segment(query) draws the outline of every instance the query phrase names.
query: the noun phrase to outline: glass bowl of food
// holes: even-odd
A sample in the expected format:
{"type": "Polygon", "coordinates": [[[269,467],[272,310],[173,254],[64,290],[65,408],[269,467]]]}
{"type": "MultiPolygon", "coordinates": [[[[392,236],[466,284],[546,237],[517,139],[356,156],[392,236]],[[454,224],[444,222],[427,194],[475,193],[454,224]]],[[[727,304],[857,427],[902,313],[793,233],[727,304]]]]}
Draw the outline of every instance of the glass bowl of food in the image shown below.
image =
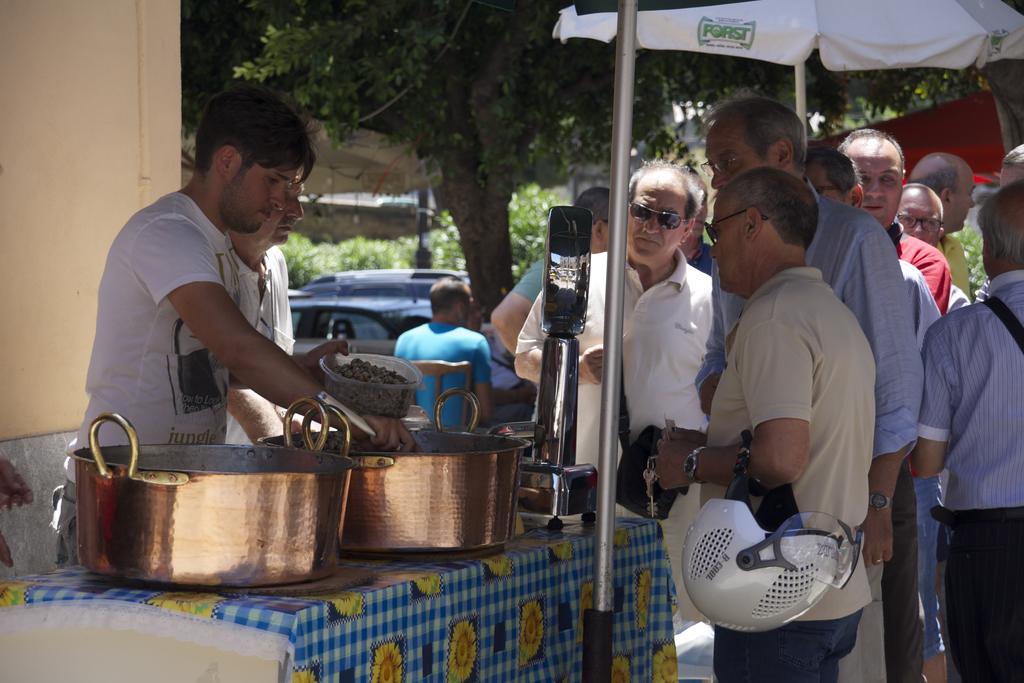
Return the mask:
{"type": "Polygon", "coordinates": [[[351,353],[347,355],[333,354],[321,358],[320,365],[325,375],[325,387],[328,393],[343,404],[360,414],[402,418],[406,416],[423,379],[421,371],[406,360],[384,355],[351,353]]]}

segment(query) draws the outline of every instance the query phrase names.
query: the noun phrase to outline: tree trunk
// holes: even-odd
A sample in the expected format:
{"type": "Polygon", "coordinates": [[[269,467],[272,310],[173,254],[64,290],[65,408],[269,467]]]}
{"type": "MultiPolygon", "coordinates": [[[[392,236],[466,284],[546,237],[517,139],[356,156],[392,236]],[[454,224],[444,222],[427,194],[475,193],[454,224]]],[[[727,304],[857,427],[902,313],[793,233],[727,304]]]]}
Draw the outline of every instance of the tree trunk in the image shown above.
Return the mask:
{"type": "Polygon", "coordinates": [[[1004,148],[1008,151],[1024,143],[1024,60],[999,60],[987,64],[981,71],[988,81],[995,99],[999,118],[1004,148]]]}
{"type": "Polygon", "coordinates": [[[514,284],[511,275],[511,250],[508,227],[508,204],[511,199],[511,191],[497,191],[480,185],[476,178],[476,169],[454,168],[451,160],[446,162],[446,172],[442,181],[442,191],[447,206],[458,228],[474,295],[487,316],[514,284]]]}

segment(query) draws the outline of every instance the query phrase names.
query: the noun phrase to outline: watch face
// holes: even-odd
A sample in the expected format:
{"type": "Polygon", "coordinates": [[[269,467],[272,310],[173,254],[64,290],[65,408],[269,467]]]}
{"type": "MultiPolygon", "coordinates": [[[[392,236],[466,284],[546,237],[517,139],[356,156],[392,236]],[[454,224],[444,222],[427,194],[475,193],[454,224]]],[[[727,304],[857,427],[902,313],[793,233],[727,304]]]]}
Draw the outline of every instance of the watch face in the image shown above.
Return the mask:
{"type": "Polygon", "coordinates": [[[876,509],[881,509],[887,507],[889,503],[889,498],[883,494],[877,493],[872,493],[869,497],[869,506],[876,509]]]}

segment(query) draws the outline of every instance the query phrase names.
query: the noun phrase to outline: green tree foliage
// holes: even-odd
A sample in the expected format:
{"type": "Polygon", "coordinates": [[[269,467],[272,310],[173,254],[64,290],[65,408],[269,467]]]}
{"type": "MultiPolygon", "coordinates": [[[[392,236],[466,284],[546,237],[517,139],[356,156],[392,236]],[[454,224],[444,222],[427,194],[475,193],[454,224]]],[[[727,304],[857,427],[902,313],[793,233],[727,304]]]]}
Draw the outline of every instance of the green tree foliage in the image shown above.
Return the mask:
{"type": "MultiPolygon", "coordinates": [[[[513,282],[514,249],[509,236],[508,204],[515,189],[530,178],[539,161],[564,169],[573,164],[609,160],[615,46],[585,39],[563,44],[552,39],[551,29],[564,0],[521,3],[510,13],[468,0],[394,0],[372,3],[365,0],[250,0],[234,4],[221,0],[215,13],[203,0],[183,0],[183,31],[190,53],[184,65],[184,96],[190,103],[200,101],[233,77],[260,81],[288,92],[322,122],[336,141],[358,127],[369,128],[411,145],[420,157],[430,161],[437,178],[435,190],[457,226],[467,268],[485,306],[493,307],[513,282]],[[252,26],[260,26],[258,50],[253,48],[252,26]]],[[[671,101],[712,100],[734,87],[755,84],[770,94],[792,93],[791,69],[748,60],[646,50],[637,56],[634,136],[652,153],[681,153],[680,132],[665,124],[671,101]]],[[[838,99],[829,105],[816,108],[837,112],[838,99]]],[[[197,107],[188,106],[185,113],[194,117],[197,107]]]]}
{"type": "MultiPolygon", "coordinates": [[[[405,237],[394,240],[376,240],[359,237],[336,243],[315,243],[303,234],[294,233],[281,248],[288,264],[290,288],[300,288],[319,275],[348,270],[400,268],[413,268],[415,263],[416,238],[405,237]]],[[[537,184],[527,184],[514,193],[508,207],[514,260],[512,267],[514,278],[518,280],[531,263],[543,255],[547,226],[547,212],[550,207],[565,203],[558,194],[541,189],[537,184]]],[[[441,269],[466,270],[466,263],[457,228],[449,212],[442,212],[437,221],[439,226],[430,232],[429,240],[433,266],[441,269]]]]}
{"type": "MultiPolygon", "coordinates": [[[[288,92],[323,123],[334,140],[341,141],[356,128],[368,128],[407,144],[433,167],[436,195],[455,223],[466,266],[485,307],[493,307],[513,281],[516,245],[510,240],[508,206],[515,188],[531,180],[537,164],[563,169],[585,162],[608,163],[610,151],[615,46],[591,40],[554,41],[550,31],[565,0],[519,2],[511,13],[470,0],[182,0],[183,92],[186,127],[192,127],[203,100],[235,78],[259,81],[288,92]]],[[[738,88],[748,88],[792,102],[793,84],[791,68],[747,59],[666,51],[639,51],[636,62],[633,137],[652,155],[683,155],[681,131],[665,121],[670,102],[714,102],[738,88]]],[[[870,73],[868,80],[826,71],[815,56],[808,63],[808,109],[825,115],[825,131],[839,128],[849,96],[862,94],[868,106],[903,112],[921,102],[955,96],[984,85],[978,74],[915,70],[870,73]]],[[[1012,82],[1012,72],[999,81],[1012,82]]],[[[1024,122],[1024,105],[1017,118],[1024,122]]]]}
{"type": "MultiPolygon", "coordinates": [[[[534,182],[520,188],[512,197],[508,207],[509,219],[509,232],[512,248],[512,270],[513,280],[518,281],[533,262],[543,256],[547,231],[547,211],[553,206],[566,204],[565,199],[556,193],[543,189],[534,182]]],[[[430,244],[433,267],[458,270],[466,270],[466,259],[461,248],[458,230],[450,213],[445,211],[438,216],[440,227],[430,232],[430,244]]]]}

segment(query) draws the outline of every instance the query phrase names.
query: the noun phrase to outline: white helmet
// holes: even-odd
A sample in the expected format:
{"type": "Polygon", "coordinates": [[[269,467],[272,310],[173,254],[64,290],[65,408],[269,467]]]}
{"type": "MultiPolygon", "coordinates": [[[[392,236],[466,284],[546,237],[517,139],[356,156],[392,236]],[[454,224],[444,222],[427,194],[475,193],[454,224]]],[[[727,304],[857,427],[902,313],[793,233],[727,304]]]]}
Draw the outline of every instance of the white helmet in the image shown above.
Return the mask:
{"type": "Polygon", "coordinates": [[[815,512],[794,514],[771,533],[761,528],[745,501],[712,498],[705,504],[687,534],[683,547],[682,570],[685,587],[695,606],[715,624],[738,631],[764,631],[777,628],[799,617],[820,600],[830,587],[842,588],[852,575],[860,552],[860,532],[854,539],[848,526],[831,515],[815,512]]]}

